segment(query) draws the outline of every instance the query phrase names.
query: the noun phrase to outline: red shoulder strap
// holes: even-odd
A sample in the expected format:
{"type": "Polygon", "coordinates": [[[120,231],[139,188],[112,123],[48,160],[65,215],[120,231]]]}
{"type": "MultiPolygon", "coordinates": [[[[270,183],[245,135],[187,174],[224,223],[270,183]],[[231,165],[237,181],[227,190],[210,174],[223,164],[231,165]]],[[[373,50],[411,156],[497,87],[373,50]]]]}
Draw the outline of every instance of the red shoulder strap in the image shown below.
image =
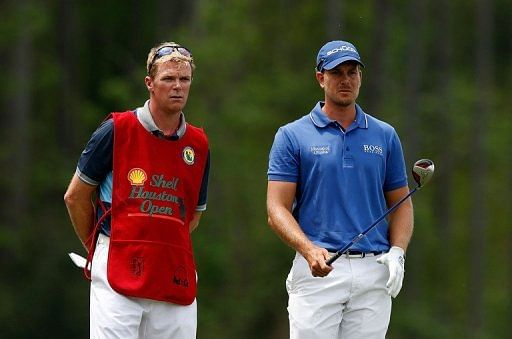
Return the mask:
{"type": "Polygon", "coordinates": [[[88,254],[86,259],[86,263],[83,269],[85,278],[91,280],[92,261],[96,245],[98,234],[99,228],[102,223],[105,219],[105,218],[111,214],[111,206],[108,210],[99,198],[97,200],[97,205],[99,205],[103,212],[103,215],[99,218],[94,227],[93,231],[87,240],[85,244],[88,249],[88,254]]]}

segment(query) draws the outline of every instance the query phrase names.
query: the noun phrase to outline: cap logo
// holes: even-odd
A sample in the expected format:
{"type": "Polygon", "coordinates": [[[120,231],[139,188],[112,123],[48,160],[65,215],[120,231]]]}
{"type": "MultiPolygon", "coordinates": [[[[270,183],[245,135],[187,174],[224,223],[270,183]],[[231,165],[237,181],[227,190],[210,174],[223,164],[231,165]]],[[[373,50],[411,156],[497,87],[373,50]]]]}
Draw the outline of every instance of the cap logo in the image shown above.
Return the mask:
{"type": "Polygon", "coordinates": [[[356,53],[358,52],[353,48],[349,46],[344,45],[339,47],[338,47],[331,50],[326,53],[327,57],[328,56],[332,54],[337,52],[348,51],[356,53]]]}

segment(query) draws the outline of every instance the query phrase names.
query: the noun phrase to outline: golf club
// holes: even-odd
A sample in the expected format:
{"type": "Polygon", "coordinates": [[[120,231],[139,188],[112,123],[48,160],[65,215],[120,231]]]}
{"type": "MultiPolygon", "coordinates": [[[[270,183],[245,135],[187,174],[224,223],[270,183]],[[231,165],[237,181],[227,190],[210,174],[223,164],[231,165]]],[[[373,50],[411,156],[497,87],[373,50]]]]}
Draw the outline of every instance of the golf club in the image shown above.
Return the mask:
{"type": "Polygon", "coordinates": [[[348,249],[358,242],[371,230],[378,225],[378,223],[384,219],[388,215],[393,211],[402,203],[413,194],[420,189],[430,180],[433,175],[435,166],[431,160],[427,159],[422,159],[415,162],[412,170],[412,174],[417,186],[404,197],[390,208],[380,217],[371,224],[368,228],[358,235],[350,242],[341,249],[339,250],[326,261],[326,264],[330,266],[331,264],[346,252],[348,251],[348,249]]]}

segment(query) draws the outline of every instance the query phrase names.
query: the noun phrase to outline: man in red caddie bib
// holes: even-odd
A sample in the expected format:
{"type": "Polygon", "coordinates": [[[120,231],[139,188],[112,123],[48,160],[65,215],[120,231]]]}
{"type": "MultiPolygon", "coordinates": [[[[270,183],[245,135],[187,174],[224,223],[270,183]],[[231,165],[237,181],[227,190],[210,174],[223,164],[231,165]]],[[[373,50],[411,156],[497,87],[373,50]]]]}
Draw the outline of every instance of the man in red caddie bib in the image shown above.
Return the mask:
{"type": "Polygon", "coordinates": [[[209,165],[208,140],[203,130],[187,123],[182,110],[186,104],[195,67],[191,52],[186,48],[174,42],[165,42],[151,49],[148,56],[145,82],[150,97],[143,106],[131,111],[111,113],[92,135],[80,158],[74,175],[64,197],[71,221],[78,236],[89,253],[84,275],[91,280],[90,309],[90,338],[195,338],[197,325],[196,284],[196,271],[190,234],[198,225],[202,213],[206,208],[209,165]]]}

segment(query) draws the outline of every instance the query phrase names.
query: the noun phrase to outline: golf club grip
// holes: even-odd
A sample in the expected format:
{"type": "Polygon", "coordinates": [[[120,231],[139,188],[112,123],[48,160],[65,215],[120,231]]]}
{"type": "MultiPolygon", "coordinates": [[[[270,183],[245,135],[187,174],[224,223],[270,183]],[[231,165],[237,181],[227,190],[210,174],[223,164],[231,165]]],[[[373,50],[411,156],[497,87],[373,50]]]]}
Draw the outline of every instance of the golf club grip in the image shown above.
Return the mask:
{"type": "Polygon", "coordinates": [[[337,252],[330,257],[326,262],[327,265],[329,266],[343,254],[343,253],[339,251],[337,252]]]}

